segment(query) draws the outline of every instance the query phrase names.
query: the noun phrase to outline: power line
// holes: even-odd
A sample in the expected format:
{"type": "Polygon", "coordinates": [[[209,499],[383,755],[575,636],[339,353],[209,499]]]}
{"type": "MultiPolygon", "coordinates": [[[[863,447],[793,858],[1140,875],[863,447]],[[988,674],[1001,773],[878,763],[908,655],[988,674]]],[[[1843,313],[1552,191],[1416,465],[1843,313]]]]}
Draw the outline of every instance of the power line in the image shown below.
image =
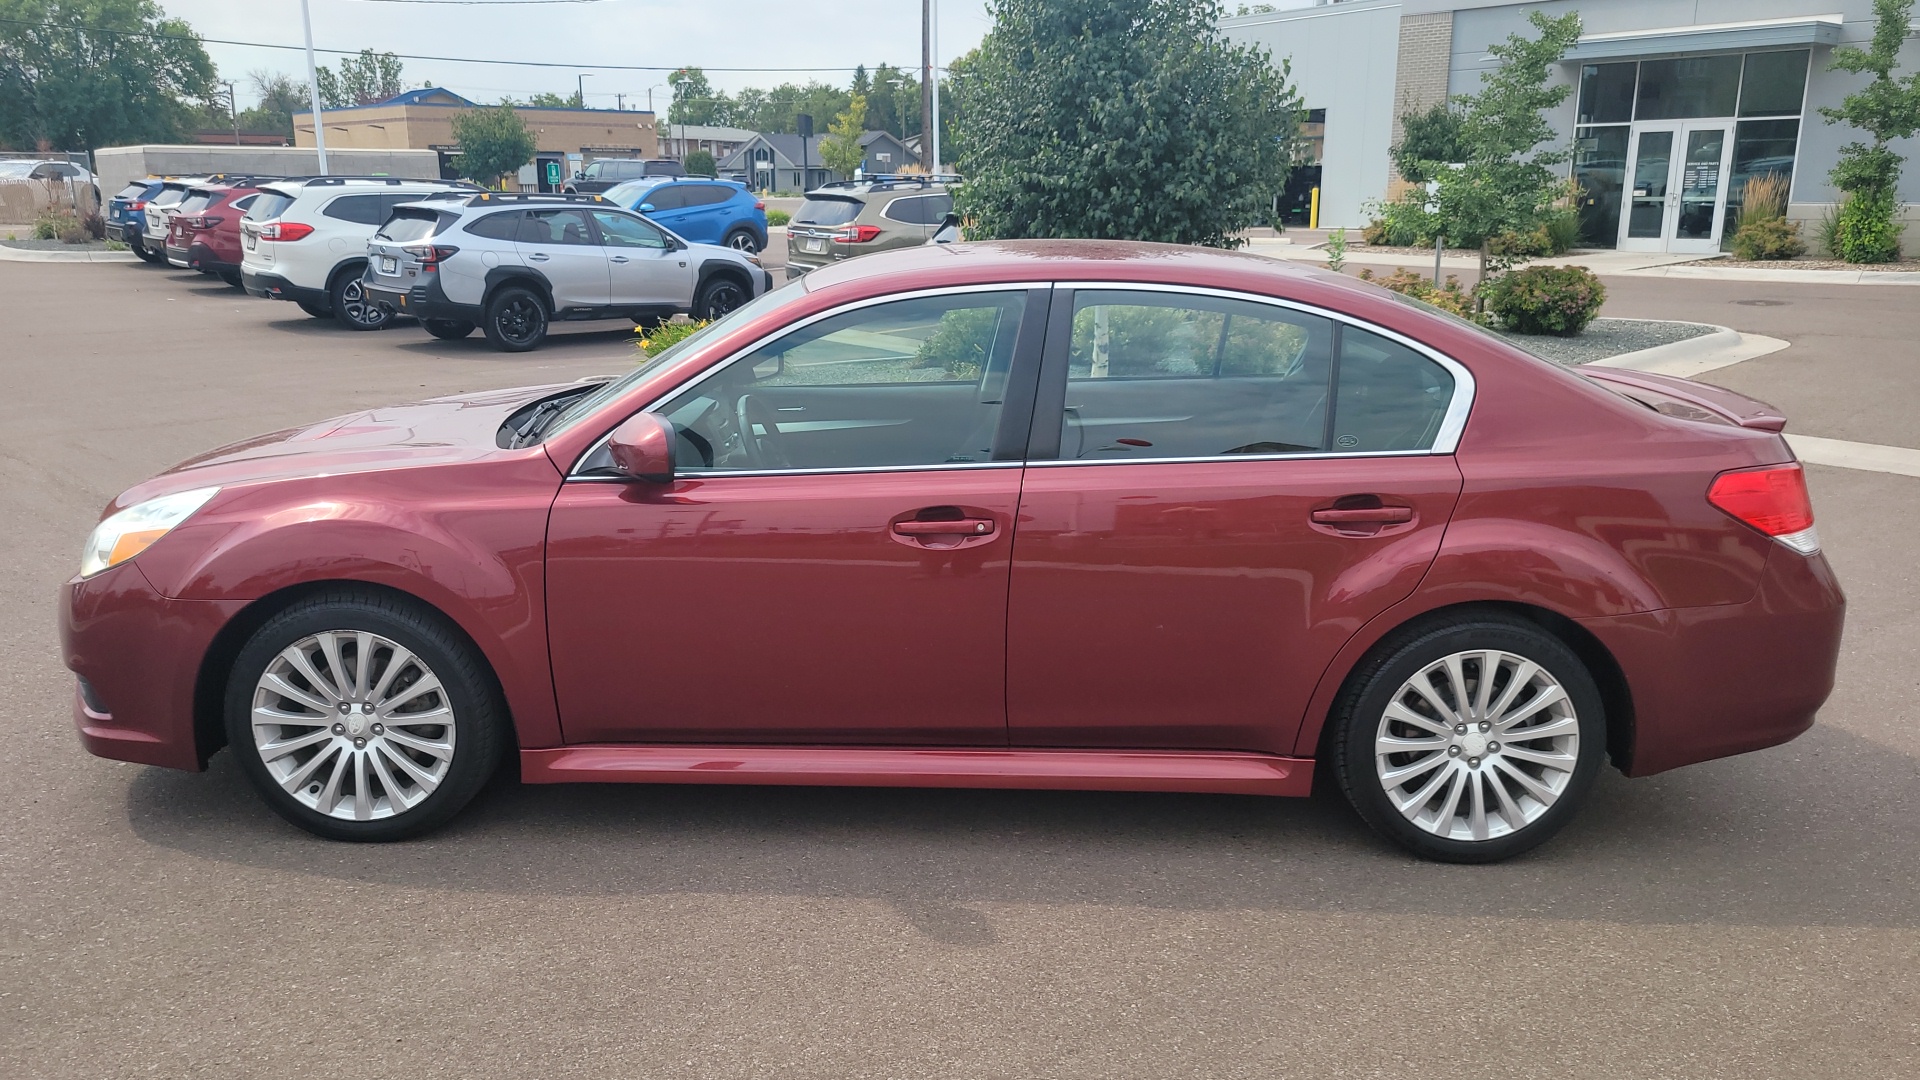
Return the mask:
{"type": "MultiPolygon", "coordinates": [[[[829,67],[708,67],[700,65],[628,65],[508,60],[391,53],[384,53],[405,60],[544,68],[647,72],[672,72],[694,67],[710,72],[741,73],[806,73],[851,72],[861,65],[829,67]]],[[[0,18],[0,24],[32,27],[53,30],[77,30],[112,36],[141,38],[164,41],[185,41],[266,49],[305,52],[304,46],[110,29],[104,27],[0,18]]],[[[316,47],[315,52],[346,56],[357,56],[364,51],[316,47]]],[[[375,0],[375,2],[395,2],[395,0],[375,0]]]]}

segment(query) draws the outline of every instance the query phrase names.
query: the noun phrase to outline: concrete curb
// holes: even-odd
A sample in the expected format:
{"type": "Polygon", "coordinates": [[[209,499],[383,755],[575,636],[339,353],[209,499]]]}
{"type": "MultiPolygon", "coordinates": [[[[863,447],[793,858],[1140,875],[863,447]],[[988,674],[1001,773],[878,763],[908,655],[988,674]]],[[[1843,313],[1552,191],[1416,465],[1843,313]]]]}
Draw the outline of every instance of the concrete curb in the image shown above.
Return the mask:
{"type": "Polygon", "coordinates": [[[1686,378],[1779,351],[1789,347],[1789,341],[1755,334],[1743,334],[1728,327],[1702,323],[1713,326],[1713,332],[1693,338],[1593,361],[1592,366],[1624,368],[1686,378]]]}
{"type": "Polygon", "coordinates": [[[139,257],[128,251],[70,251],[23,249],[0,244],[0,261],[23,262],[72,263],[99,262],[137,262],[139,257]]]}
{"type": "Polygon", "coordinates": [[[1902,271],[1864,271],[1768,269],[1745,267],[1716,267],[1693,264],[1676,264],[1613,272],[1621,276],[1651,276],[1728,281],[1860,285],[1920,285],[1920,272],[1902,271]]]}
{"type": "MultiPolygon", "coordinates": [[[[1597,258],[1573,255],[1531,260],[1518,266],[1579,265],[1602,277],[1673,277],[1690,279],[1791,284],[1872,285],[1920,285],[1920,271],[1804,270],[1713,266],[1716,257],[1606,252],[1597,258]]],[[[1323,245],[1286,247],[1285,243],[1268,238],[1253,238],[1243,250],[1273,258],[1324,265],[1328,257],[1323,245]]],[[[1345,260],[1348,265],[1407,267],[1431,274],[1433,263],[1432,254],[1394,254],[1371,252],[1361,248],[1348,250],[1345,260]]],[[[1478,271],[1478,256],[1443,255],[1441,272],[1478,271]]]]}

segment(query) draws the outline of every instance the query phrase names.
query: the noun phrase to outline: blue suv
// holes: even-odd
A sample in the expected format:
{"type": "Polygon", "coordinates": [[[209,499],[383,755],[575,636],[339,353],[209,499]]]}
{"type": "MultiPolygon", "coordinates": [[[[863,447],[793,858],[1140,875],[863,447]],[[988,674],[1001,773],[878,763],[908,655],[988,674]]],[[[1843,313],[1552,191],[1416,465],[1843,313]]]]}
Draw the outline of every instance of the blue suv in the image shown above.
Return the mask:
{"type": "Polygon", "coordinates": [[[750,254],[763,250],[767,244],[768,228],[764,203],[739,183],[702,177],[667,178],[649,177],[620,183],[603,193],[607,200],[636,211],[689,242],[722,245],[750,254]]]}
{"type": "Polygon", "coordinates": [[[145,246],[143,240],[146,222],[144,210],[146,201],[159,193],[164,185],[164,180],[153,178],[132,180],[107,203],[105,218],[105,231],[108,238],[126,243],[131,251],[145,261],[165,263],[164,252],[155,252],[145,246]]]}

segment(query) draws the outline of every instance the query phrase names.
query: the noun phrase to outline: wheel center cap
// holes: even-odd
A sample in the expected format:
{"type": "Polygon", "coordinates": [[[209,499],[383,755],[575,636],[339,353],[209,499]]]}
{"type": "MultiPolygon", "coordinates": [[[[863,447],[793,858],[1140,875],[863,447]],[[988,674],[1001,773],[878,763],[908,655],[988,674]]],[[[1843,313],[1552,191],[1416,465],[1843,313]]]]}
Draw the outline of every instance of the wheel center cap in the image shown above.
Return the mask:
{"type": "Polygon", "coordinates": [[[1463,753],[1470,757],[1479,757],[1485,754],[1488,742],[1487,736],[1477,731],[1470,731],[1457,739],[1463,753]]]}
{"type": "Polygon", "coordinates": [[[346,721],[348,733],[356,737],[361,735],[367,726],[368,722],[366,714],[358,710],[349,712],[346,721]]]}

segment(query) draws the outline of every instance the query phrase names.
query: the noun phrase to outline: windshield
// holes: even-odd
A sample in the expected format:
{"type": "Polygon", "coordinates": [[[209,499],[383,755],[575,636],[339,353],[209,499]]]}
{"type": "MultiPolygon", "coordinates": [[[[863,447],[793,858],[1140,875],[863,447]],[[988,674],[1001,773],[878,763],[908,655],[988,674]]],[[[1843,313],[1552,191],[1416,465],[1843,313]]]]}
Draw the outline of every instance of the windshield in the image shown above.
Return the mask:
{"type": "Polygon", "coordinates": [[[276,218],[295,201],[295,197],[274,189],[263,189],[254,203],[246,210],[245,219],[251,221],[264,221],[276,218]]]}
{"type": "Polygon", "coordinates": [[[392,216],[375,235],[376,239],[405,243],[426,238],[436,231],[440,223],[440,216],[434,211],[423,208],[399,207],[392,211],[392,216]]]}
{"type": "Polygon", "coordinates": [[[843,225],[854,220],[859,214],[864,205],[861,201],[852,198],[810,196],[793,216],[793,222],[797,224],[829,226],[843,225]]]}
{"type": "Polygon", "coordinates": [[[179,205],[180,214],[191,216],[204,210],[213,203],[217,196],[214,192],[206,191],[194,191],[182,199],[179,205]]]}
{"type": "Polygon", "coordinates": [[[630,209],[637,205],[646,192],[659,185],[662,181],[656,177],[652,179],[630,180],[615,185],[603,193],[603,197],[608,201],[630,209]]]}
{"type": "Polygon", "coordinates": [[[30,173],[35,163],[30,161],[8,160],[10,161],[0,161],[0,176],[25,176],[30,173]]]}
{"type": "Polygon", "coordinates": [[[789,285],[765,294],[704,327],[662,352],[570,404],[547,428],[543,437],[548,437],[573,425],[624,393],[643,379],[685,361],[701,352],[705,344],[718,339],[734,328],[804,297],[807,293],[803,286],[789,285]]]}
{"type": "Polygon", "coordinates": [[[185,188],[167,187],[153,197],[148,205],[155,207],[168,207],[179,203],[186,195],[185,188]]]}

